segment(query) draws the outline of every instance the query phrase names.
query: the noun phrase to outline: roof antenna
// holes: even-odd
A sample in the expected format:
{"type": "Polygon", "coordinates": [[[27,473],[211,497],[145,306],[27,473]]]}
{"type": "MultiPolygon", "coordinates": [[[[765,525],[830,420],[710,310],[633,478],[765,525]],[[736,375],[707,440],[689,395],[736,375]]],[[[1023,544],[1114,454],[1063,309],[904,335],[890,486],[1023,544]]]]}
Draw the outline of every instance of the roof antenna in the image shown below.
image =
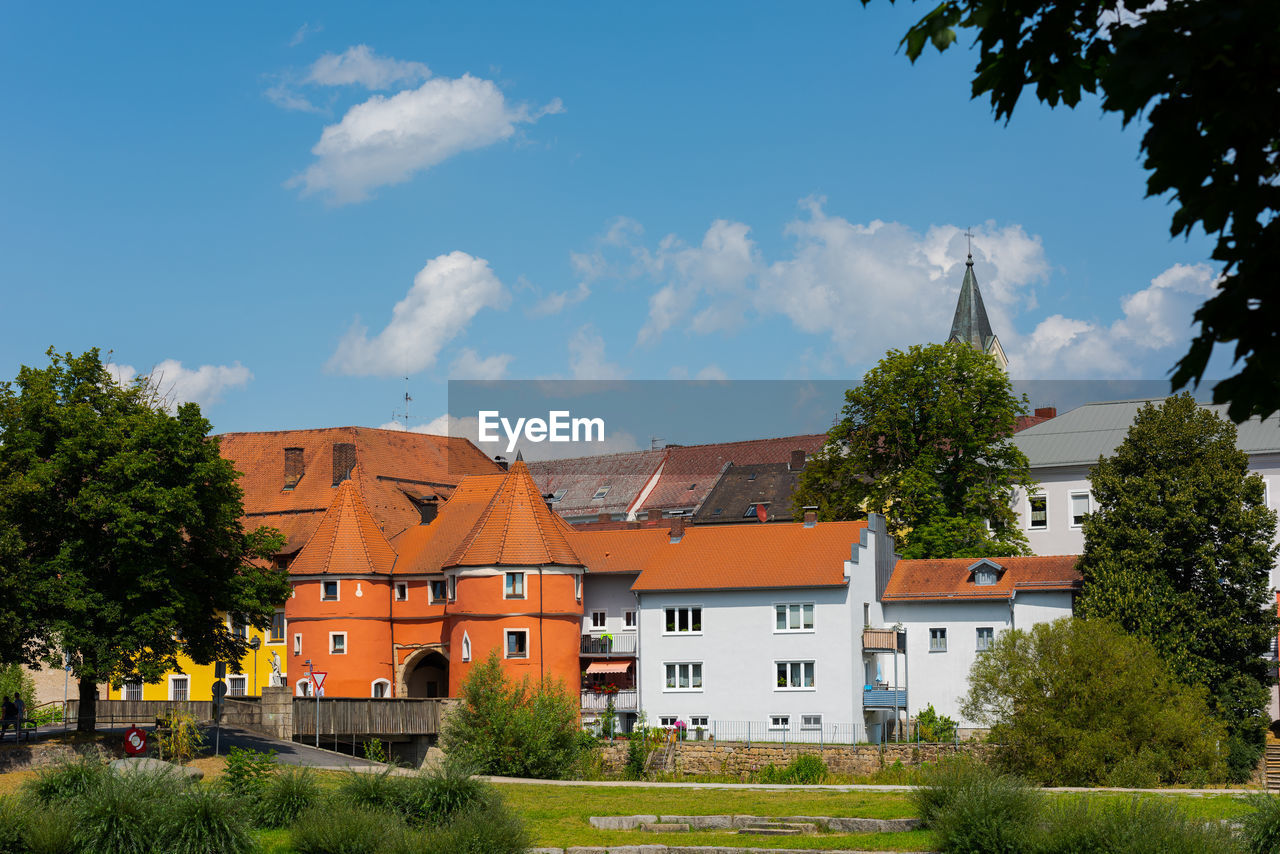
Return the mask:
{"type": "Polygon", "coordinates": [[[409,392],[409,377],[404,377],[406,385],[403,397],[404,405],[403,413],[397,411],[393,411],[393,420],[398,420],[403,419],[405,426],[405,430],[409,429],[410,415],[410,404],[413,399],[409,392]]]}

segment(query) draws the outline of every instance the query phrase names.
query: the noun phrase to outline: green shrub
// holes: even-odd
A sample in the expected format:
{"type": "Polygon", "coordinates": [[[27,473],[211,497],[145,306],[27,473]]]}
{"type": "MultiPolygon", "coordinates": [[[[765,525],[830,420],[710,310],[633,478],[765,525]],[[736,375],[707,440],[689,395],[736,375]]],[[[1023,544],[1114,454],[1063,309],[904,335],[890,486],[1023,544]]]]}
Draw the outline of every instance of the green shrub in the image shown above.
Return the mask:
{"type": "Polygon", "coordinates": [[[937,763],[921,769],[919,784],[911,793],[910,797],[924,826],[930,827],[937,816],[948,809],[952,803],[964,789],[990,776],[992,772],[975,758],[961,755],[943,759],[937,763]]]}
{"type": "Polygon", "coordinates": [[[0,802],[0,854],[26,854],[23,839],[23,834],[26,827],[26,813],[14,797],[1,797],[0,802]]]}
{"type": "Polygon", "coordinates": [[[1023,854],[1030,849],[1036,826],[1036,815],[1040,805],[1039,795],[1024,783],[1012,777],[990,774],[971,781],[958,791],[947,807],[936,814],[931,825],[941,851],[951,854],[1023,854]]]}
{"type": "Polygon", "coordinates": [[[500,800],[495,798],[490,803],[470,809],[458,815],[452,823],[428,836],[426,850],[432,854],[523,854],[530,845],[530,838],[520,818],[505,807],[500,800]]]}
{"type": "Polygon", "coordinates": [[[1218,823],[1190,819],[1174,805],[1154,799],[1099,799],[1095,797],[1060,796],[1049,799],[1043,816],[1044,820],[1033,850],[1038,854],[1205,854],[1229,854],[1242,850],[1229,829],[1218,823]]]}
{"type": "Polygon", "coordinates": [[[366,740],[362,744],[362,750],[364,758],[371,761],[386,764],[388,761],[388,755],[386,745],[379,739],[366,740]]]}
{"type": "Polygon", "coordinates": [[[800,754],[790,763],[785,770],[788,781],[797,784],[804,784],[813,785],[822,783],[828,773],[828,769],[824,760],[816,754],[800,754]]]}
{"type": "Polygon", "coordinates": [[[917,740],[927,742],[951,742],[955,740],[957,732],[957,722],[947,716],[938,715],[933,706],[929,704],[925,709],[919,712],[916,721],[917,740]]]}
{"type": "Polygon", "coordinates": [[[623,776],[630,780],[640,780],[646,775],[646,764],[651,753],[660,746],[665,733],[660,729],[652,729],[648,727],[646,714],[642,710],[638,716],[636,723],[628,737],[628,754],[623,776]]]}
{"type": "Polygon", "coordinates": [[[1246,849],[1251,854],[1280,854],[1280,797],[1268,794],[1262,794],[1251,797],[1250,801],[1253,811],[1247,814],[1241,819],[1242,831],[1246,849]]]}
{"type": "Polygon", "coordinates": [[[23,840],[27,854],[77,854],[77,846],[75,836],[75,823],[68,809],[64,807],[54,806],[41,806],[33,808],[29,806],[27,810],[26,823],[23,833],[23,840]]]}
{"type": "Polygon", "coordinates": [[[248,833],[240,807],[232,797],[210,788],[194,786],[166,804],[161,816],[160,822],[163,854],[246,854],[254,849],[254,844],[248,833]]]}
{"type": "Polygon", "coordinates": [[[156,775],[135,773],[122,775],[110,774],[95,787],[71,802],[76,826],[76,841],[82,850],[96,854],[154,854],[159,851],[161,820],[174,797],[188,789],[175,775],[161,774],[156,775]]]}
{"type": "Polygon", "coordinates": [[[362,772],[350,771],[345,774],[336,791],[336,798],[348,806],[368,810],[377,810],[390,813],[398,811],[401,795],[389,768],[378,772],[362,772]]]}
{"type": "Polygon", "coordinates": [[[298,854],[381,854],[406,850],[404,825],[386,811],[362,809],[341,800],[330,804],[314,807],[300,814],[292,829],[292,845],[298,854]]]}
{"type": "Polygon", "coordinates": [[[28,782],[23,788],[36,800],[45,805],[69,802],[96,788],[111,776],[111,771],[106,762],[94,756],[83,756],[76,760],[62,763],[42,770],[33,781],[28,782]]]}
{"type": "Polygon", "coordinates": [[[224,772],[219,782],[233,795],[246,798],[259,796],[265,788],[275,769],[275,750],[265,753],[250,749],[243,749],[232,746],[228,752],[224,772]]]}
{"type": "Polygon", "coordinates": [[[395,778],[393,788],[396,792],[396,810],[411,826],[442,827],[466,810],[486,805],[494,795],[489,786],[472,776],[469,769],[456,760],[449,760],[437,769],[425,771],[410,777],[395,778]]]}
{"type": "Polygon", "coordinates": [[[282,828],[293,824],[299,815],[319,802],[321,794],[320,786],[313,771],[307,768],[295,767],[279,771],[270,778],[252,803],[254,817],[258,825],[265,828],[282,828]]]}

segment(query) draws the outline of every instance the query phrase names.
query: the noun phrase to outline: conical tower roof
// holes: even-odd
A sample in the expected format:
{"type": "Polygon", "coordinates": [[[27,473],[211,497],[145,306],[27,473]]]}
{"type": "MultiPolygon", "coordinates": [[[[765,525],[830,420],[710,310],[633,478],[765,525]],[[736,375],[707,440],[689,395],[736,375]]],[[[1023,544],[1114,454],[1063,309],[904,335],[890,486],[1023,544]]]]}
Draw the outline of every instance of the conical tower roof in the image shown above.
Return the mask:
{"type": "Polygon", "coordinates": [[[389,573],[396,561],[396,553],[365,504],[355,481],[349,478],[339,485],[333,500],[312,537],[290,565],[290,573],[307,575],[327,573],[360,574],[389,573]]]}
{"type": "Polygon", "coordinates": [[[444,565],[448,566],[551,565],[582,566],[582,562],[568,541],[573,529],[548,508],[523,459],[517,459],[475,524],[444,565]]]}
{"type": "Polygon", "coordinates": [[[969,344],[981,352],[989,352],[994,335],[973,270],[973,259],[971,253],[966,263],[966,268],[948,341],[959,341],[969,344]]]}

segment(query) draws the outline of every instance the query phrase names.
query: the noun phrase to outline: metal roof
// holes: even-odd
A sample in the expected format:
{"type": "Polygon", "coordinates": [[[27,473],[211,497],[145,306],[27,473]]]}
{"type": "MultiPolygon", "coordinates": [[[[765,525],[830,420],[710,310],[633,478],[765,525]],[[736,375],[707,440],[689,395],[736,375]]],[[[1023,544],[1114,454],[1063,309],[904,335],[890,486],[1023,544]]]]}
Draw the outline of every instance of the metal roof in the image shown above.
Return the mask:
{"type": "MultiPolygon", "coordinates": [[[[1092,465],[1101,456],[1110,456],[1124,440],[1138,411],[1146,404],[1160,405],[1166,398],[1100,402],[1083,405],[1042,423],[1031,426],[1015,434],[1011,440],[1028,457],[1032,468],[1073,465],[1092,465]]],[[[1262,420],[1253,418],[1237,426],[1237,447],[1249,454],[1280,452],[1280,412],[1262,420]]],[[[1227,405],[1201,405],[1225,418],[1227,405]]]]}

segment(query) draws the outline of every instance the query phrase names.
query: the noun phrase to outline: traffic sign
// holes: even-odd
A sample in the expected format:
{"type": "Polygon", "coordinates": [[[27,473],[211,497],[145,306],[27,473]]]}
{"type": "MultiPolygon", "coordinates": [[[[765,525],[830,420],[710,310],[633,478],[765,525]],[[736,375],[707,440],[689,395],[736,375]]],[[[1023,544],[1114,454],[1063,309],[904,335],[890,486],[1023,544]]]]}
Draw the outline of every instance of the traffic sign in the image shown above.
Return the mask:
{"type": "Polygon", "coordinates": [[[228,690],[227,684],[219,678],[212,684],[212,693],[215,704],[221,703],[223,699],[226,695],[228,690]]]}
{"type": "Polygon", "coordinates": [[[215,663],[215,678],[219,679],[223,679],[226,675],[227,666],[225,662],[220,661],[215,663]]]}
{"type": "Polygon", "coordinates": [[[312,676],[315,692],[318,696],[322,693],[327,672],[313,671],[311,675],[312,676]]]}
{"type": "Polygon", "coordinates": [[[124,748],[127,755],[134,756],[144,753],[146,749],[146,732],[136,727],[132,727],[125,732],[125,743],[124,748]]]}

